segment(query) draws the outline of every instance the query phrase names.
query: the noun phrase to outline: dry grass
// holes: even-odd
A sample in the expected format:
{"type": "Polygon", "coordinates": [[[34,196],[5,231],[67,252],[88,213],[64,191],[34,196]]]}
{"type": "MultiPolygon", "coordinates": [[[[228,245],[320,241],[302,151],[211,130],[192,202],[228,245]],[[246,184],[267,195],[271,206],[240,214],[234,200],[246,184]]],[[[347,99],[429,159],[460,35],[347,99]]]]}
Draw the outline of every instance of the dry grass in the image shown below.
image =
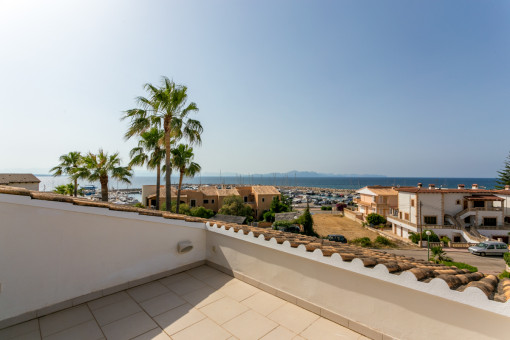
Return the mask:
{"type": "Polygon", "coordinates": [[[320,214],[313,214],[314,226],[314,230],[321,236],[326,236],[330,234],[340,234],[345,236],[349,240],[364,237],[369,237],[373,242],[379,234],[375,232],[362,227],[359,223],[355,222],[348,218],[340,215],[320,214]]]}

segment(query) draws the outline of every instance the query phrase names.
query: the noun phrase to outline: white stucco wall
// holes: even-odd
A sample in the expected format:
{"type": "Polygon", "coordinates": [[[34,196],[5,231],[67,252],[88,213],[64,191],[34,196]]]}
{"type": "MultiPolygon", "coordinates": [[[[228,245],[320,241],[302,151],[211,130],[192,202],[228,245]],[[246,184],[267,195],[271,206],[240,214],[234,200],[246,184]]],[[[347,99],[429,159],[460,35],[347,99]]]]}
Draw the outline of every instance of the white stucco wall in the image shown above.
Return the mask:
{"type": "Polygon", "coordinates": [[[417,282],[413,274],[390,275],[385,266],[379,265],[372,269],[363,267],[362,262],[356,259],[351,262],[343,262],[336,253],[331,257],[323,257],[319,249],[312,253],[306,252],[303,246],[293,248],[286,242],[280,246],[274,240],[266,241],[261,237],[257,238],[211,227],[207,240],[207,255],[209,261],[245,275],[251,279],[284,292],[304,301],[312,303],[320,308],[320,314],[323,310],[329,310],[349,320],[359,323],[379,332],[400,339],[501,339],[506,338],[510,321],[510,303],[504,304],[488,300],[479,289],[469,288],[463,292],[451,291],[443,280],[435,279],[428,283],[417,282]]]}
{"type": "Polygon", "coordinates": [[[403,192],[399,192],[398,195],[398,204],[399,214],[402,213],[402,219],[405,219],[405,213],[409,213],[410,222],[412,223],[416,223],[416,194],[412,193],[403,192]],[[411,205],[411,200],[414,199],[415,201],[415,205],[413,208],[411,205]]]}
{"type": "Polygon", "coordinates": [[[142,278],[186,265],[205,260],[206,229],[204,223],[193,223],[140,215],[136,213],[112,211],[104,208],[85,207],[51,201],[33,200],[29,197],[0,194],[0,321],[83,295],[142,278]],[[193,242],[194,248],[191,252],[179,255],[176,248],[178,241],[189,240],[193,242]]]}
{"type": "Polygon", "coordinates": [[[424,219],[425,216],[437,216],[437,225],[442,225],[444,217],[441,213],[442,201],[441,203],[442,197],[441,193],[428,193],[424,194],[419,194],[419,198],[421,205],[420,210],[421,224],[425,224],[424,219]]]}

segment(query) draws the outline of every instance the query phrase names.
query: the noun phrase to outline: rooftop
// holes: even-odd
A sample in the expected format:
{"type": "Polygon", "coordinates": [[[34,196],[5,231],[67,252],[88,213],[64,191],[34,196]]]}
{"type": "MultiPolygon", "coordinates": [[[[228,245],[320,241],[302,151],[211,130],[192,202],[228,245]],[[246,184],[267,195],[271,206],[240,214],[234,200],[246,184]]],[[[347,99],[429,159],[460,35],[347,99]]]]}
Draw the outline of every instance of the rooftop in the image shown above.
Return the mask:
{"type": "Polygon", "coordinates": [[[230,276],[208,266],[201,266],[193,269],[144,284],[51,314],[1,330],[0,339],[6,340],[17,339],[120,339],[234,339],[289,339],[297,337],[304,339],[323,339],[330,338],[353,339],[369,339],[342,326],[230,276]]]}
{"type": "Polygon", "coordinates": [[[40,181],[37,177],[32,174],[0,174],[0,185],[7,185],[13,183],[40,183],[40,181]]]}

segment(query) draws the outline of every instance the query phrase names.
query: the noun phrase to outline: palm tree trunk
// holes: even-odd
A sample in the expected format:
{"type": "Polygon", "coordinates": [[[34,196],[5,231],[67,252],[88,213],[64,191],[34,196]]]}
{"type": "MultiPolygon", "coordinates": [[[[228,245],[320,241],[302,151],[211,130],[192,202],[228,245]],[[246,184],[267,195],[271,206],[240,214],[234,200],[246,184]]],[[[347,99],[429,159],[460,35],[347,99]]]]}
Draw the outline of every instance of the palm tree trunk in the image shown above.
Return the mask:
{"type": "Polygon", "coordinates": [[[77,197],[77,191],[78,193],[77,184],[77,179],[74,179],[74,197],[77,197]]]}
{"type": "Polygon", "coordinates": [[[177,198],[176,212],[177,214],[179,213],[179,209],[180,201],[181,191],[183,176],[184,173],[181,169],[180,174],[178,189],[177,198]]]}
{"type": "Polygon", "coordinates": [[[170,146],[170,132],[169,119],[165,118],[165,151],[166,149],[165,162],[166,168],[165,179],[166,211],[171,211],[171,178],[170,151],[171,153],[170,146]]]}
{"type": "Polygon", "coordinates": [[[101,188],[101,193],[102,201],[107,202],[108,202],[108,177],[102,177],[100,178],[101,188]]]}
{"type": "Polygon", "coordinates": [[[158,164],[157,167],[157,175],[156,200],[156,210],[160,210],[160,174],[161,168],[160,164],[158,164]]]}

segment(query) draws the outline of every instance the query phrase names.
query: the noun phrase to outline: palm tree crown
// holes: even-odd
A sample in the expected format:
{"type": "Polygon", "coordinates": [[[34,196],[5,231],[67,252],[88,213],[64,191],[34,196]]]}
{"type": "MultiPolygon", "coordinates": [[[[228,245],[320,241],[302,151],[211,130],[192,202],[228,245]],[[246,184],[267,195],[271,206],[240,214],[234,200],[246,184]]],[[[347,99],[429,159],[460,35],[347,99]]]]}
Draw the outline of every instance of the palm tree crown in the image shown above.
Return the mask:
{"type": "Polygon", "coordinates": [[[59,176],[66,175],[70,176],[74,183],[74,196],[77,196],[77,191],[78,189],[76,173],[78,169],[82,163],[82,156],[80,152],[74,151],[67,154],[61,155],[59,159],[60,163],[56,166],[49,170],[53,172],[53,176],[59,176]]]}
{"type": "Polygon", "coordinates": [[[108,201],[108,181],[110,177],[126,183],[131,183],[129,179],[132,175],[131,167],[124,167],[120,165],[121,160],[120,160],[118,152],[111,155],[109,155],[100,149],[97,155],[90,152],[87,155],[83,157],[83,166],[78,169],[78,177],[87,179],[90,181],[98,181],[101,183],[102,195],[102,201],[108,201]]]}

